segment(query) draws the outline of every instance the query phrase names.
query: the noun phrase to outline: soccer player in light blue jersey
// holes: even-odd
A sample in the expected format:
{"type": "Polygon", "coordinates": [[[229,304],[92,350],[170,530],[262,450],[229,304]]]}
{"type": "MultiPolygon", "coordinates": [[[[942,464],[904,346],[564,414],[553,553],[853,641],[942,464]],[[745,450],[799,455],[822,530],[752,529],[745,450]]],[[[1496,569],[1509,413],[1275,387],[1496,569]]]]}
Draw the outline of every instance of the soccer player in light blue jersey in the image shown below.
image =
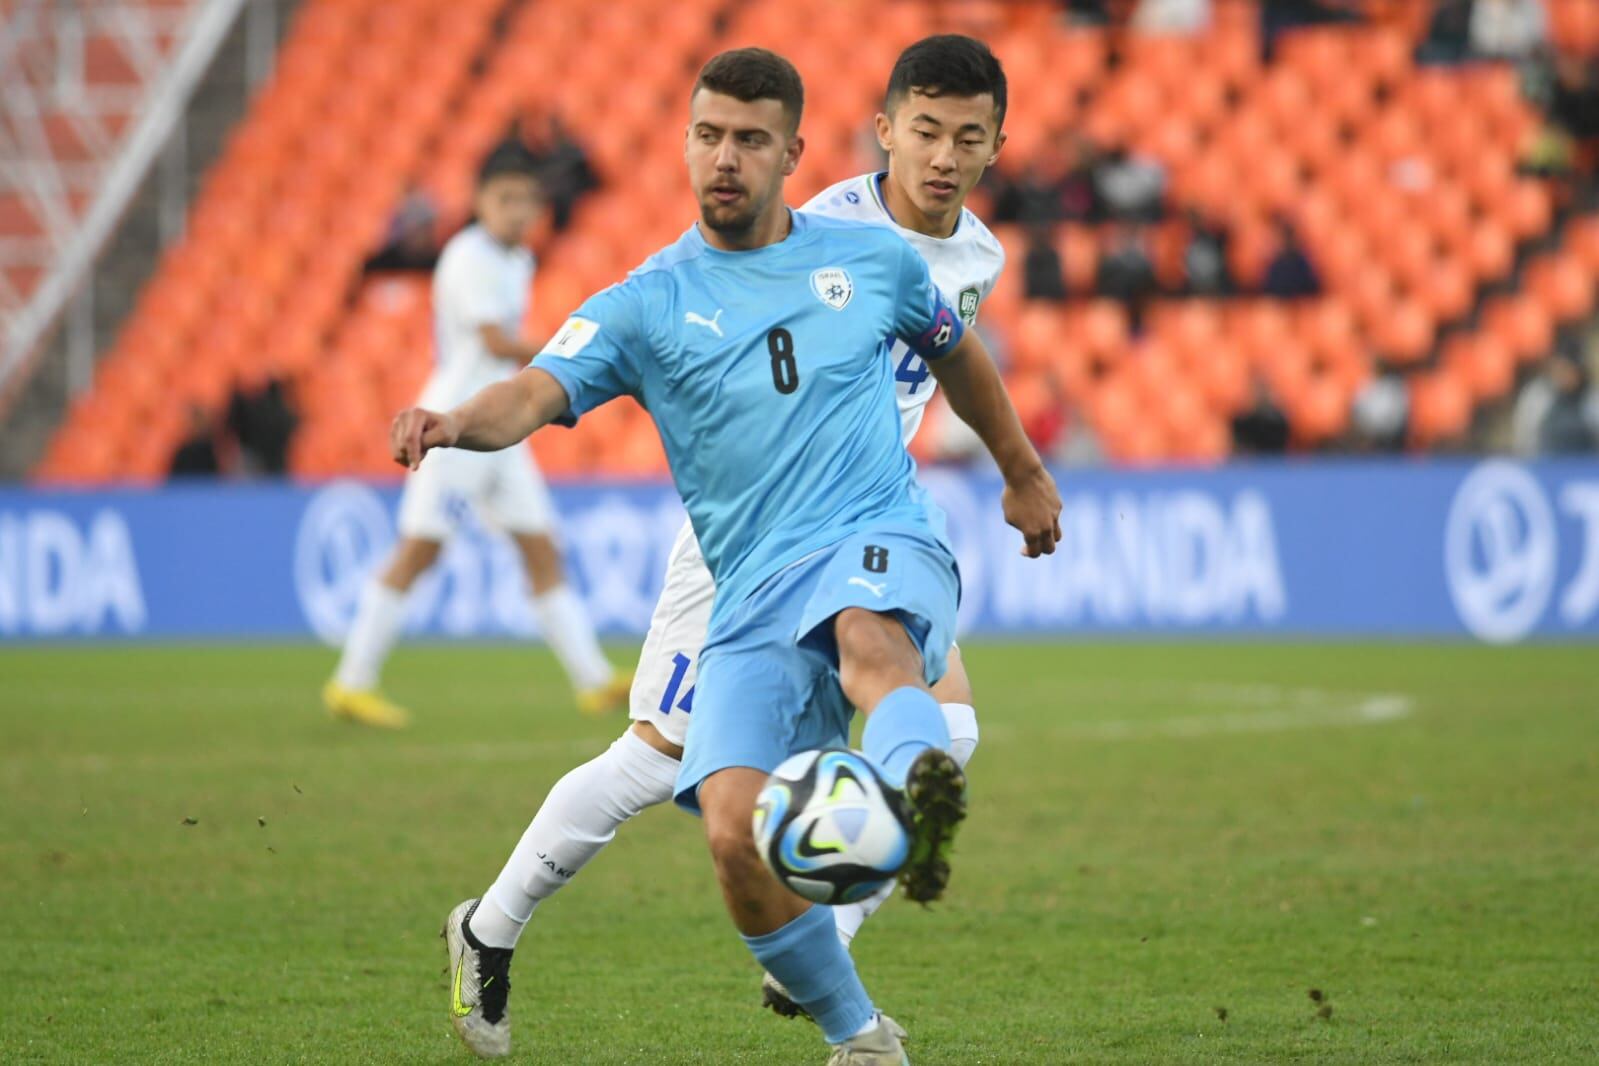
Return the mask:
{"type": "MultiPolygon", "coordinates": [[[[867,712],[863,748],[912,806],[915,838],[903,882],[911,898],[936,899],[948,878],[947,843],[964,812],[964,778],[950,754],[944,716],[928,687],[942,675],[958,598],[958,578],[939,515],[917,484],[902,442],[887,348],[897,337],[928,362],[956,412],[983,438],[1005,478],[1004,511],[1031,557],[1054,550],[1060,501],[1052,480],[1024,435],[988,354],[933,284],[924,260],[887,228],[793,213],[782,203],[783,180],[800,162],[802,89],[792,65],[768,51],[744,48],[712,59],[695,83],[685,152],[702,219],[622,282],[586,301],[529,369],[445,413],[411,409],[397,416],[390,435],[396,460],[414,468],[433,447],[500,450],[562,416],[578,416],[615,396],[633,395],[653,414],[678,488],[715,580],[716,597],[677,789],[677,802],[702,813],[716,871],[734,922],[756,958],[820,1024],[840,1066],[884,1066],[906,1062],[899,1028],[876,1013],[827,912],[786,891],[758,860],[750,827],[754,800],[768,772],[793,752],[846,743],[852,707],[867,712]]],[[[504,1054],[510,1045],[505,996],[510,952],[485,948],[472,932],[469,900],[448,919],[456,1029],[479,1054],[504,1054]]]]}

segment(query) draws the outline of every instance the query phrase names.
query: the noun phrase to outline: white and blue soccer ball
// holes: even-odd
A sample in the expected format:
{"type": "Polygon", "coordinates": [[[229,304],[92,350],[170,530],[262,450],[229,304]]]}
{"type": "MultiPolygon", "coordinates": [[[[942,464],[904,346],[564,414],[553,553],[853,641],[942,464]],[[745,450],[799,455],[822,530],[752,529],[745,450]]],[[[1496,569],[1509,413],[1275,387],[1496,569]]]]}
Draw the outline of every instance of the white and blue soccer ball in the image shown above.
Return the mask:
{"type": "Polygon", "coordinates": [[[894,878],[907,859],[911,841],[910,822],[899,794],[890,788],[863,754],[845,749],[826,749],[799,753],[784,761],[769,777],[757,799],[753,819],[755,841],[761,858],[784,885],[806,899],[829,905],[854,902],[869,897],[894,878]]]}

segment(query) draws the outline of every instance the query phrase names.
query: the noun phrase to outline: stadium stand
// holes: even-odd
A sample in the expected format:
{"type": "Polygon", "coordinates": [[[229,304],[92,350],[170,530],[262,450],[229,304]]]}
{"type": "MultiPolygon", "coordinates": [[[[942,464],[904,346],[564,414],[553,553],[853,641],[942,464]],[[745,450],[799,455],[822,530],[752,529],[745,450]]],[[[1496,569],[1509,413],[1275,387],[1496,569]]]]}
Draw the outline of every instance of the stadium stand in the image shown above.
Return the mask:
{"type": "MultiPolygon", "coordinates": [[[[719,48],[761,42],[790,55],[808,81],[807,154],[791,191],[793,202],[875,162],[865,134],[892,59],[905,44],[938,28],[974,32],[993,42],[1013,82],[1006,168],[1020,171],[1068,130],[1127,145],[1165,168],[1171,217],[1151,230],[1157,276],[1170,290],[1179,279],[1187,208],[1227,225],[1230,268],[1246,290],[1256,286],[1275,247],[1273,218],[1289,218],[1319,266],[1325,289],[1313,299],[1158,297],[1136,318],[1123,303],[1086,295],[1107,236],[1101,223],[1069,221],[1056,230],[1070,300],[1024,301],[1020,286],[1026,234],[1017,223],[996,227],[1012,262],[982,321],[1008,354],[1007,377],[1024,419],[1065,395],[1115,462],[1218,462],[1231,452],[1230,421],[1264,391],[1287,416],[1296,449],[1331,447],[1347,437],[1354,398],[1378,375],[1401,375],[1410,396],[1410,446],[1449,447],[1552,348],[1556,330],[1593,314],[1599,275],[1599,219],[1570,209],[1557,184],[1517,167],[1541,122],[1507,63],[1419,66],[1412,61],[1426,5],[1372,1],[1369,21],[1292,30],[1264,61],[1254,6],[1221,0],[1203,37],[1164,37],[1066,25],[1047,4],[880,2],[866,21],[846,3],[620,0],[595,8],[550,0],[306,0],[270,80],[204,185],[184,240],[171,248],[98,370],[94,388],[74,404],[36,475],[51,482],[158,478],[183,432],[190,403],[220,409],[235,382],[267,371],[290,381],[303,419],[291,463],[299,476],[395,475],[380,427],[416,393],[430,360],[426,280],[360,273],[408,182],[420,182],[451,220],[464,219],[474,165],[519,115],[561,113],[586,144],[604,185],[579,203],[570,228],[542,239],[532,333],[545,336],[576,303],[679,234],[691,210],[680,173],[683,92],[699,62],[719,48]],[[566,62],[576,52],[629,57],[625,79],[608,64],[566,62]]],[[[665,466],[646,413],[617,403],[570,432],[540,434],[534,446],[548,473],[652,474],[665,466]]],[[[1550,0],[1551,29],[1562,48],[1599,50],[1599,4],[1550,0]]]]}

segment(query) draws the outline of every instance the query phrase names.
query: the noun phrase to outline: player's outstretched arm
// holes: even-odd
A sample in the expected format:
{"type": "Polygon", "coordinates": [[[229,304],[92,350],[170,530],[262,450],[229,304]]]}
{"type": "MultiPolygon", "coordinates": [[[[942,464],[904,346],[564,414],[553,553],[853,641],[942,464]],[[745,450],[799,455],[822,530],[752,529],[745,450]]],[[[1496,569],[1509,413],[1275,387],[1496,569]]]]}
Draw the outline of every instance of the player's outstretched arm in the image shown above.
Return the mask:
{"type": "Polygon", "coordinates": [[[928,364],[944,389],[952,410],[976,432],[998,465],[1005,482],[1003,505],[1006,520],[1025,536],[1024,554],[1030,557],[1052,553],[1061,535],[1059,520],[1061,502],[1054,480],[1027,438],[988,351],[975,331],[970,329],[945,357],[929,360],[928,364]]]}
{"type": "Polygon", "coordinates": [[[477,451],[496,451],[516,444],[539,428],[555,420],[568,409],[568,398],[563,388],[547,371],[531,366],[509,379],[487,386],[452,411],[442,413],[414,407],[401,411],[391,425],[391,451],[397,463],[416,470],[427,452],[435,448],[453,447],[477,451]]]}

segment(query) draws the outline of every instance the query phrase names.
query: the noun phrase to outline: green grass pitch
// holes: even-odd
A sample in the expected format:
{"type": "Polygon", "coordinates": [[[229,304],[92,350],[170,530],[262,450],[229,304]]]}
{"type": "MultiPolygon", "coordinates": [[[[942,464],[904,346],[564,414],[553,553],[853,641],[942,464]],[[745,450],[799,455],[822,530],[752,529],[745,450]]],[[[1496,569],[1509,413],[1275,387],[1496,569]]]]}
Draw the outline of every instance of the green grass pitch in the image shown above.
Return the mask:
{"type": "MultiPolygon", "coordinates": [[[[916,1066],[1037,1063],[1596,1062],[1599,1052],[1599,649],[1153,644],[969,646],[984,736],[972,769],[972,805],[947,902],[928,912],[896,900],[864,928],[855,952],[877,1002],[910,1029],[916,1066]]],[[[546,652],[525,647],[402,647],[390,666],[390,690],[418,713],[410,732],[384,735],[327,721],[316,699],[332,655],[315,648],[25,648],[0,653],[0,1063],[466,1063],[447,1023],[440,921],[454,903],[485,888],[554,778],[610,741],[622,722],[578,717],[546,652]]],[[[758,973],[724,916],[696,821],[669,808],[649,812],[535,917],[513,967],[516,1063],[822,1063],[827,1053],[814,1029],[758,1010],[758,973]]]]}

